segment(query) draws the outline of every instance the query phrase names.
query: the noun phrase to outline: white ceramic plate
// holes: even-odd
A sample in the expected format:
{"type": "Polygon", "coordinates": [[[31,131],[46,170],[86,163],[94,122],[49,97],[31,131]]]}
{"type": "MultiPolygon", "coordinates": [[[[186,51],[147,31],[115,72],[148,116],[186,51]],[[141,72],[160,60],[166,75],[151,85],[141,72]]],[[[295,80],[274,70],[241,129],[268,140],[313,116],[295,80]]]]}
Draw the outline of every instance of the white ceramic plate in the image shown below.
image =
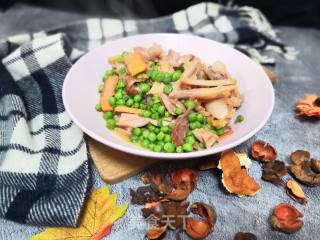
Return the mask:
{"type": "Polygon", "coordinates": [[[87,134],[96,140],[118,150],[137,155],[148,157],[167,159],[184,159],[198,157],[217,153],[235,147],[248,139],[260,130],[267,121],[272,112],[274,104],[274,91],[269,79],[259,64],[256,63],[246,56],[238,51],[223,44],[207,39],[189,35],[175,34],[147,34],[143,35],[138,35],[108,42],[84,55],[71,69],[68,73],[64,82],[63,91],[63,99],[65,107],[74,122],[87,134]],[[99,100],[98,87],[102,82],[102,77],[105,71],[110,67],[107,61],[108,57],[118,54],[124,51],[130,51],[137,46],[149,47],[154,43],[161,44],[164,50],[173,49],[178,52],[186,54],[191,53],[195,55],[208,64],[212,64],[214,61],[219,60],[225,63],[230,73],[238,82],[240,92],[244,94],[245,98],[244,102],[235,115],[243,114],[245,119],[242,123],[233,125],[234,133],[209,149],[205,150],[188,153],[156,153],[147,149],[141,148],[120,139],[105,127],[105,123],[101,114],[95,110],[95,105],[99,100]]]}

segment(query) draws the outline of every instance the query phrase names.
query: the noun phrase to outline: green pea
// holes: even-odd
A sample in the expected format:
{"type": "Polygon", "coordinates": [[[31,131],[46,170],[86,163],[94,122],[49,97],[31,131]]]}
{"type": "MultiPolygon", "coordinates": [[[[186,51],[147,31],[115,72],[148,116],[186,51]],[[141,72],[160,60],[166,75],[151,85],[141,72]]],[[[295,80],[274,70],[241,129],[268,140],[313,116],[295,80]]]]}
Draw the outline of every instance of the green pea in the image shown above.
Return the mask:
{"type": "Polygon", "coordinates": [[[153,96],[152,98],[152,102],[153,104],[161,102],[160,101],[160,100],[158,96],[153,96]]]}
{"type": "MultiPolygon", "coordinates": [[[[163,124],[163,123],[162,119],[158,119],[157,122],[157,126],[160,127],[162,126],[163,124]]],[[[160,130],[160,129],[159,127],[159,132],[160,130]]]]}
{"type": "Polygon", "coordinates": [[[102,83],[100,86],[99,84],[98,92],[101,93],[102,93],[104,86],[102,83]]]}
{"type": "Polygon", "coordinates": [[[185,107],[189,109],[189,108],[193,109],[195,106],[194,102],[192,100],[188,99],[184,101],[184,103],[185,107]]]}
{"type": "Polygon", "coordinates": [[[156,77],[155,75],[155,80],[160,82],[164,80],[164,73],[160,72],[157,72],[156,77]]]}
{"type": "Polygon", "coordinates": [[[159,132],[157,135],[157,140],[162,141],[164,139],[165,135],[163,132],[159,132]]]}
{"type": "Polygon", "coordinates": [[[153,149],[155,146],[155,144],[153,143],[149,143],[151,144],[147,147],[152,150],[153,150],[153,149]]]}
{"type": "Polygon", "coordinates": [[[189,130],[188,129],[187,136],[194,136],[193,132],[189,130]]]}
{"type": "Polygon", "coordinates": [[[197,114],[196,116],[196,120],[201,123],[205,122],[204,121],[204,116],[201,114],[197,114]]]}
{"type": "Polygon", "coordinates": [[[149,132],[148,139],[152,142],[156,141],[157,137],[155,133],[153,132],[151,132],[150,134],[149,132]]]}
{"type": "Polygon", "coordinates": [[[143,133],[142,132],[141,128],[134,128],[133,133],[133,135],[139,136],[143,133]]]}
{"type": "Polygon", "coordinates": [[[183,153],[183,147],[181,146],[177,146],[176,148],[176,152],[179,153],[183,153]]]}
{"type": "Polygon", "coordinates": [[[160,145],[155,145],[153,149],[154,152],[161,152],[162,148],[162,146],[160,145]]]}
{"type": "Polygon", "coordinates": [[[148,148],[150,144],[150,141],[148,139],[144,139],[141,143],[142,146],[146,148],[148,148]]]}
{"type": "Polygon", "coordinates": [[[116,101],[116,105],[121,106],[126,104],[124,103],[126,103],[124,99],[119,99],[116,101]]]}
{"type": "Polygon", "coordinates": [[[164,116],[166,117],[170,117],[172,115],[167,111],[165,111],[164,116]]]}
{"type": "Polygon", "coordinates": [[[144,110],[148,107],[143,103],[140,103],[139,108],[143,110],[144,110]]]}
{"type": "Polygon", "coordinates": [[[135,102],[140,102],[142,100],[142,96],[139,94],[137,95],[135,95],[133,99],[134,99],[135,102]]]}
{"type": "Polygon", "coordinates": [[[147,127],[150,132],[153,132],[155,128],[155,126],[151,124],[148,124],[147,127]]]}
{"type": "Polygon", "coordinates": [[[123,75],[126,74],[127,70],[125,67],[121,67],[118,71],[119,75],[123,75]]]}
{"type": "Polygon", "coordinates": [[[217,129],[216,132],[218,136],[220,136],[224,134],[225,133],[225,129],[223,128],[219,129],[217,129]]]}
{"type": "Polygon", "coordinates": [[[206,148],[204,147],[206,146],[202,143],[199,143],[199,147],[202,149],[206,148]]]}
{"type": "Polygon", "coordinates": [[[121,99],[123,96],[121,92],[117,91],[114,96],[116,99],[121,99]]]}
{"type": "Polygon", "coordinates": [[[210,124],[208,123],[204,126],[207,128],[211,130],[215,130],[213,126],[210,124]]]}
{"type": "Polygon", "coordinates": [[[113,113],[108,111],[109,112],[105,112],[103,113],[103,117],[106,121],[108,119],[112,119],[113,117],[113,113]]]}
{"type": "Polygon", "coordinates": [[[151,117],[152,119],[156,119],[156,120],[160,118],[159,114],[155,112],[153,113],[152,113],[151,117]]]}
{"type": "Polygon", "coordinates": [[[197,141],[196,140],[193,136],[188,136],[185,138],[185,142],[188,143],[193,144],[197,141]]]}
{"type": "Polygon", "coordinates": [[[182,74],[180,70],[175,71],[172,75],[172,81],[176,81],[179,80],[179,79],[181,75],[182,74]]]}
{"type": "Polygon", "coordinates": [[[141,91],[141,92],[145,93],[149,91],[150,90],[150,86],[149,85],[145,83],[141,83],[140,85],[139,83],[139,87],[141,91]]]}
{"type": "Polygon", "coordinates": [[[164,148],[165,152],[169,153],[173,153],[175,151],[175,147],[172,143],[168,142],[166,144],[165,142],[164,148]]]}
{"type": "Polygon", "coordinates": [[[130,137],[130,141],[133,143],[135,143],[139,141],[139,137],[135,135],[131,135],[130,137]]]}
{"type": "Polygon", "coordinates": [[[168,84],[166,85],[165,86],[163,90],[164,93],[168,95],[169,94],[173,91],[173,89],[172,85],[168,84]]]}
{"type": "Polygon", "coordinates": [[[157,71],[153,70],[152,72],[151,70],[150,76],[152,80],[156,80],[157,73],[159,73],[157,71]]]}
{"type": "Polygon", "coordinates": [[[130,98],[126,101],[126,105],[130,107],[131,106],[133,105],[134,101],[132,98],[130,98]]]}
{"type": "Polygon", "coordinates": [[[193,130],[197,128],[196,122],[192,122],[189,124],[189,128],[193,130]]]}
{"type": "Polygon", "coordinates": [[[96,111],[101,111],[102,109],[100,102],[99,104],[98,102],[95,106],[96,111]]]}
{"type": "Polygon", "coordinates": [[[167,125],[168,127],[170,131],[173,127],[173,123],[170,123],[167,125]]]}
{"type": "Polygon", "coordinates": [[[123,81],[124,80],[119,80],[117,84],[117,89],[120,89],[125,87],[125,85],[123,81]]]}
{"type": "Polygon", "coordinates": [[[170,130],[168,126],[162,126],[160,129],[160,131],[164,133],[168,133],[170,130]]]}
{"type": "Polygon", "coordinates": [[[199,122],[195,122],[196,129],[197,128],[201,128],[201,123],[199,122]]]}
{"type": "Polygon", "coordinates": [[[165,111],[165,107],[162,105],[160,106],[159,106],[157,110],[158,110],[158,112],[162,115],[164,115],[165,111]]]}
{"type": "Polygon", "coordinates": [[[149,131],[145,129],[144,131],[143,129],[142,136],[145,138],[147,138],[149,134],[149,131]]]}
{"type": "Polygon", "coordinates": [[[179,115],[183,113],[182,109],[178,107],[177,106],[175,111],[177,115],[179,115]]]}
{"type": "Polygon", "coordinates": [[[114,73],[115,73],[113,69],[110,69],[105,72],[105,77],[108,77],[114,75],[114,73]]]}
{"type": "Polygon", "coordinates": [[[127,94],[124,94],[122,99],[126,101],[130,98],[127,94]]]}
{"type": "Polygon", "coordinates": [[[192,112],[192,114],[191,112],[188,116],[188,121],[191,122],[195,122],[197,118],[197,114],[192,112]]]}
{"type": "Polygon", "coordinates": [[[172,139],[170,135],[169,134],[165,134],[164,138],[164,142],[171,142],[172,139]]]}
{"type": "Polygon", "coordinates": [[[147,78],[151,78],[151,76],[152,70],[148,69],[146,72],[146,75],[149,77],[147,78]]]}
{"type": "Polygon", "coordinates": [[[140,106],[138,102],[133,102],[135,103],[131,106],[134,108],[139,108],[139,106],[140,106]]]}
{"type": "Polygon", "coordinates": [[[116,126],[116,121],[113,119],[108,119],[107,122],[107,128],[112,129],[114,129],[116,126]]]}
{"type": "Polygon", "coordinates": [[[165,73],[163,73],[163,82],[166,83],[170,83],[171,79],[172,81],[171,74],[167,72],[165,73]]]}
{"type": "Polygon", "coordinates": [[[159,133],[160,131],[160,129],[156,127],[154,131],[155,133],[159,133]]]}
{"type": "Polygon", "coordinates": [[[184,143],[182,147],[185,152],[192,152],[193,151],[193,147],[191,143],[184,143]]]}
{"type": "Polygon", "coordinates": [[[113,97],[110,97],[108,101],[111,106],[115,106],[116,102],[116,101],[115,97],[111,96],[113,97]]]}
{"type": "Polygon", "coordinates": [[[240,123],[244,120],[244,116],[242,115],[238,115],[235,120],[235,123],[240,123]]]}

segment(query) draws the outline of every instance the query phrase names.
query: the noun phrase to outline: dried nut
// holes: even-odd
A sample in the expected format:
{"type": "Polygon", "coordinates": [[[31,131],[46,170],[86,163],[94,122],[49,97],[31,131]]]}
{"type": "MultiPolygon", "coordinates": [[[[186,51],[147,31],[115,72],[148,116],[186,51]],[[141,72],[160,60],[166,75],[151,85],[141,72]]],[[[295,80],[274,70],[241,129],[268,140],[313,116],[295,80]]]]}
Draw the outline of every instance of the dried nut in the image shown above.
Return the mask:
{"type": "Polygon", "coordinates": [[[312,170],[312,163],[310,160],[310,153],[306,151],[302,150],[297,150],[291,154],[291,160],[292,162],[290,166],[290,170],[295,177],[301,182],[310,185],[315,185],[319,186],[320,184],[320,174],[313,171],[312,170]]]}
{"type": "Polygon", "coordinates": [[[320,173],[320,160],[312,159],[311,160],[311,167],[314,172],[319,173],[320,173]]]}
{"type": "Polygon", "coordinates": [[[154,226],[150,228],[147,232],[147,238],[150,240],[156,240],[158,239],[165,234],[167,228],[166,226],[158,227],[154,226]]]}
{"type": "Polygon", "coordinates": [[[225,187],[230,193],[234,193],[240,196],[252,196],[256,194],[261,188],[259,184],[252,178],[248,174],[246,169],[241,168],[240,161],[236,154],[230,150],[222,153],[221,158],[219,162],[219,167],[222,171],[222,182],[225,187]]]}
{"type": "Polygon", "coordinates": [[[294,200],[302,204],[306,204],[307,203],[307,199],[302,189],[298,183],[297,182],[293,180],[289,180],[287,183],[286,187],[286,191],[289,196],[294,200]]]}
{"type": "Polygon", "coordinates": [[[210,232],[212,232],[217,219],[216,213],[213,207],[204,203],[199,202],[195,202],[191,207],[191,212],[198,215],[202,218],[202,220],[198,220],[194,218],[188,217],[186,220],[186,228],[185,230],[188,235],[193,239],[197,240],[198,239],[202,239],[209,235],[210,232]]]}
{"type": "Polygon", "coordinates": [[[320,96],[315,94],[308,94],[305,98],[298,100],[296,104],[297,114],[298,116],[315,117],[320,117],[320,96]]]}
{"type": "Polygon", "coordinates": [[[294,207],[292,205],[284,203],[281,203],[274,209],[271,220],[272,226],[277,230],[287,233],[293,233],[298,231],[303,227],[304,223],[300,218],[304,215],[294,207]]]}
{"type": "Polygon", "coordinates": [[[281,177],[285,176],[288,172],[286,167],[284,163],[278,160],[275,160],[275,161],[267,163],[264,163],[262,166],[262,179],[266,181],[269,181],[278,186],[283,184],[281,177]]]}
{"type": "Polygon", "coordinates": [[[253,234],[249,232],[239,232],[234,236],[234,240],[257,240],[257,237],[253,234]]]}
{"type": "Polygon", "coordinates": [[[275,160],[277,156],[277,152],[273,146],[261,140],[256,140],[251,146],[251,154],[253,158],[262,162],[270,162],[275,160]]]}

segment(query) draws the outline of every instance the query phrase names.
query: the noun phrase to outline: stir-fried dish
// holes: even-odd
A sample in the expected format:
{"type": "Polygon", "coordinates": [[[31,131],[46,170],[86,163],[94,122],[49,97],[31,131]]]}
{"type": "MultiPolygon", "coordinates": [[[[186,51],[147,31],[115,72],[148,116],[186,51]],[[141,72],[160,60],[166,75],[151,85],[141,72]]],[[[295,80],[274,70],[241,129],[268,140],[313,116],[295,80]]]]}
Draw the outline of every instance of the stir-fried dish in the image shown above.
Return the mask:
{"type": "MultiPolygon", "coordinates": [[[[109,57],[108,61],[113,67],[107,71],[103,77],[104,83],[99,87],[100,101],[96,106],[96,110],[103,112],[103,118],[105,119],[107,128],[116,130],[127,136],[130,141],[156,152],[179,153],[211,148],[215,144],[222,138],[232,134],[230,123],[236,111],[240,106],[244,97],[239,93],[236,80],[231,77],[225,65],[218,61],[210,65],[204,64],[197,56],[190,54],[182,55],[171,49],[166,53],[160,45],[154,44],[151,48],[135,47],[132,52],[124,52],[116,56],[109,57]]],[[[238,116],[236,122],[240,122],[238,116]]],[[[241,115],[240,120],[244,120],[241,115]]]]}

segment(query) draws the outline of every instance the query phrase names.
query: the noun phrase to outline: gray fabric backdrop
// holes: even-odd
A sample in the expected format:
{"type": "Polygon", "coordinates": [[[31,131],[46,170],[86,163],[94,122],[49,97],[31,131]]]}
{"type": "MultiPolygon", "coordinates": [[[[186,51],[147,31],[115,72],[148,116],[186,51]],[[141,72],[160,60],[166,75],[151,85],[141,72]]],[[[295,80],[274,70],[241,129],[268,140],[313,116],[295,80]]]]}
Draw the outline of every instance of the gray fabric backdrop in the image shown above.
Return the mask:
{"type": "MultiPolygon", "coordinates": [[[[190,195],[190,200],[201,200],[214,205],[217,211],[218,219],[214,232],[206,239],[233,239],[234,234],[239,231],[250,231],[256,234],[259,239],[319,239],[320,230],[317,226],[320,222],[320,187],[303,187],[309,200],[307,206],[302,206],[292,201],[285,193],[283,189],[261,180],[261,168],[255,161],[249,171],[251,176],[258,180],[263,189],[254,197],[239,198],[227,193],[221,185],[218,174],[211,172],[202,172],[197,189],[190,195]],[[273,231],[269,223],[271,212],[275,205],[282,202],[289,202],[305,213],[305,227],[296,234],[288,235],[273,231]]],[[[281,79],[275,87],[276,93],[276,105],[271,118],[261,131],[247,142],[236,149],[246,151],[251,142],[258,138],[268,141],[278,149],[280,160],[289,162],[288,155],[296,149],[305,149],[310,151],[314,157],[320,159],[320,121],[311,121],[301,120],[294,117],[294,105],[297,99],[303,97],[305,93],[314,92],[320,93],[320,69],[317,65],[320,61],[320,30],[280,27],[276,27],[280,32],[280,38],[287,44],[296,48],[301,53],[295,61],[288,61],[276,55],[277,63],[275,70],[281,79]]],[[[52,11],[19,5],[5,13],[0,15],[0,38],[4,38],[16,33],[24,32],[27,30],[36,31],[86,17],[79,15],[52,11]]],[[[126,215],[115,224],[111,235],[106,238],[114,240],[137,239],[142,239],[144,232],[144,223],[140,218],[140,206],[130,206],[126,215]]],[[[18,224],[0,219],[0,239],[8,240],[27,239],[33,234],[39,232],[41,228],[18,224]]],[[[130,202],[129,188],[135,188],[141,185],[138,175],[120,183],[111,186],[111,190],[119,194],[119,203],[130,202]]],[[[195,164],[196,160],[182,163],[164,163],[160,165],[163,170],[167,170],[177,166],[195,164]]],[[[93,168],[95,188],[104,184],[93,168]]],[[[169,234],[166,239],[173,239],[169,234]]]]}

